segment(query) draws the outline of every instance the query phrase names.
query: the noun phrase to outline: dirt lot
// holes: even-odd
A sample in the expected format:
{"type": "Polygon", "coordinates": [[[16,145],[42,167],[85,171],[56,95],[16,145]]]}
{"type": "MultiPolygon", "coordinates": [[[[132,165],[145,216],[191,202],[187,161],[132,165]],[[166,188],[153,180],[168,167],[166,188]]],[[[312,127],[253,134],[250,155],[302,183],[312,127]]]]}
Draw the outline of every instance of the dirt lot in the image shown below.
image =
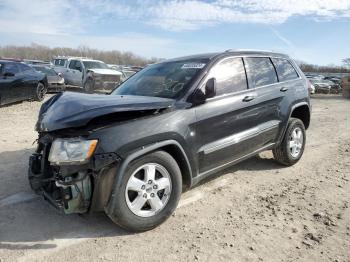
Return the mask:
{"type": "Polygon", "coordinates": [[[346,100],[339,96],[319,96],[312,98],[313,107],[312,122],[307,134],[307,146],[302,160],[295,166],[288,168],[281,167],[272,160],[271,152],[267,152],[229,169],[207,182],[184,194],[175,215],[157,229],[141,234],[131,234],[113,225],[104,214],[85,216],[72,215],[68,217],[58,213],[44,201],[32,194],[27,182],[26,173],[28,157],[33,150],[32,144],[36,137],[34,126],[40,103],[26,102],[7,107],[0,108],[0,261],[72,261],[118,261],[300,261],[350,261],[350,100],[346,100]]]}

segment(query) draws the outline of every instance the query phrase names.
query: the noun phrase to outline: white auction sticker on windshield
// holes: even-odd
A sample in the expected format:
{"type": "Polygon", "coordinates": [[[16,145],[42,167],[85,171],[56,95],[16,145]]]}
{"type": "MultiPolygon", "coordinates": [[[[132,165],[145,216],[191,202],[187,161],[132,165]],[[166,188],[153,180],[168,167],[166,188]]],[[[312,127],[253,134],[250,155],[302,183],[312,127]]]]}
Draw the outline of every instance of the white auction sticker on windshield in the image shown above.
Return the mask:
{"type": "Polygon", "coordinates": [[[203,63],[187,63],[189,64],[185,64],[180,68],[185,69],[201,69],[206,65],[203,63]]]}

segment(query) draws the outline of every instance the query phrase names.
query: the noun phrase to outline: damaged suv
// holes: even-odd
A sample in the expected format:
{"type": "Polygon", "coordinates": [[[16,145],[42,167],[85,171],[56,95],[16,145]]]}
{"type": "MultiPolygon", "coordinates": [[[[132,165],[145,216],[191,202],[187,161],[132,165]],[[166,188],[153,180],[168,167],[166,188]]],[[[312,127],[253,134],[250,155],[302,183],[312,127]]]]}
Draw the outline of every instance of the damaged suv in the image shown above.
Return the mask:
{"type": "Polygon", "coordinates": [[[296,64],[286,55],[270,52],[229,50],[221,53],[197,55],[169,60],[151,65],[128,79],[109,95],[85,94],[64,92],[53,97],[42,105],[36,127],[39,134],[36,152],[30,157],[29,178],[31,187],[56,207],[67,213],[84,213],[92,211],[104,211],[116,224],[133,231],[143,231],[151,229],[165,221],[175,210],[182,192],[214,173],[266,150],[272,150],[276,160],[286,166],[294,165],[302,156],[305,144],[305,132],[310,122],[310,105],[307,80],[296,64]]]}

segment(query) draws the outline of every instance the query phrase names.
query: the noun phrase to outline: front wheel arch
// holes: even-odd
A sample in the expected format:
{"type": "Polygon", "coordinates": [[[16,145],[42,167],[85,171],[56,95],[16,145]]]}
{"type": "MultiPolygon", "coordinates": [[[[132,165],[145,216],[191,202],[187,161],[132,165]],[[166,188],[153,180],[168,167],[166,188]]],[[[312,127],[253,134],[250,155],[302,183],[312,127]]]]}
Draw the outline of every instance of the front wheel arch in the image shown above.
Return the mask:
{"type": "MultiPolygon", "coordinates": [[[[105,209],[106,214],[110,217],[113,222],[126,229],[135,232],[140,232],[149,230],[161,224],[175,211],[182,192],[182,185],[181,172],[177,164],[176,160],[171,157],[167,152],[161,150],[157,150],[143,155],[142,156],[131,161],[127,167],[124,174],[119,174],[115,179],[115,187],[108,204],[108,209],[105,209]],[[165,170],[169,177],[171,177],[172,190],[165,194],[161,198],[170,196],[166,204],[158,211],[150,216],[148,215],[144,216],[140,214],[140,210],[134,211],[128,202],[128,185],[131,178],[139,169],[146,165],[158,165],[165,170]]],[[[159,184],[156,182],[161,180],[149,180],[145,182],[148,178],[137,177],[144,183],[142,190],[136,189],[140,187],[132,186],[132,191],[138,191],[139,194],[135,196],[142,199],[145,198],[151,200],[157,193],[147,191],[151,188],[144,189],[146,184],[150,184],[152,189],[152,183],[159,184]]],[[[140,209],[140,206],[135,208],[140,209]]],[[[159,189],[161,192],[162,188],[159,189]]]]}
{"type": "MultiPolygon", "coordinates": [[[[192,184],[192,170],[187,156],[182,146],[177,141],[173,140],[168,140],[159,142],[145,147],[130,154],[121,162],[119,166],[115,175],[122,175],[126,170],[129,164],[133,161],[145,155],[155,151],[164,151],[171,155],[175,159],[179,166],[181,171],[182,179],[184,183],[184,188],[189,188],[192,184]]],[[[117,190],[116,179],[114,178],[111,195],[110,196],[108,202],[105,207],[105,212],[108,213],[112,212],[113,208],[113,200],[112,195],[113,197],[114,190],[117,190]]]]}

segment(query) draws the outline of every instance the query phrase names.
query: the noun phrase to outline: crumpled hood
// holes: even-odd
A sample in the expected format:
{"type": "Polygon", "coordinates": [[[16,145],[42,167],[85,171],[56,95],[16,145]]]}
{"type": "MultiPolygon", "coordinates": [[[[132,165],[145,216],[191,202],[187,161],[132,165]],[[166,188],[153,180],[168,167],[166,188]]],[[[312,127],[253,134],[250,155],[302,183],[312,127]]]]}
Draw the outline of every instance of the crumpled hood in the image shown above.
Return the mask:
{"type": "Polygon", "coordinates": [[[89,69],[89,71],[91,71],[97,74],[106,75],[115,75],[119,76],[123,74],[122,73],[118,71],[111,69],[101,69],[95,68],[97,69],[89,69]]]}
{"type": "Polygon", "coordinates": [[[174,104],[174,100],[170,99],[154,97],[136,96],[98,95],[100,94],[87,94],[68,92],[64,92],[54,96],[44,103],[40,109],[38,121],[36,125],[36,130],[40,132],[43,131],[52,131],[60,129],[70,128],[83,126],[85,125],[94,118],[119,112],[151,110],[155,110],[169,108],[174,104]]]}

